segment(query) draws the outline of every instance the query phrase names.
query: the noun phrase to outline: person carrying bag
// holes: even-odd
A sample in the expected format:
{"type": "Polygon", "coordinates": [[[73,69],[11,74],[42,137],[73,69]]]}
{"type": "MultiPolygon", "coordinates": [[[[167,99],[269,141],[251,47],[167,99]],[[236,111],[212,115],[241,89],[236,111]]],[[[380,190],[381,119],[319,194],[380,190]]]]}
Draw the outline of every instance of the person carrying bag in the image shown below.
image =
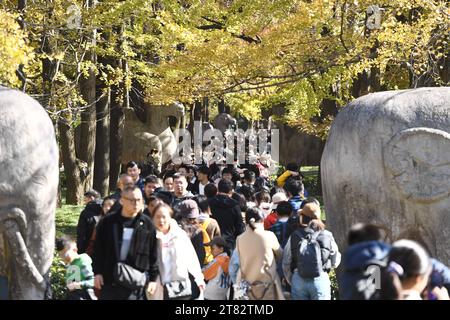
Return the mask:
{"type": "Polygon", "coordinates": [[[282,250],[275,235],[271,232],[264,230],[263,223],[263,216],[259,208],[254,207],[247,210],[246,214],[247,230],[237,238],[236,244],[236,248],[231,259],[233,263],[230,262],[230,275],[234,282],[234,300],[284,300],[284,296],[281,287],[281,282],[278,275],[276,265],[276,260],[281,258],[282,254],[282,250]],[[238,265],[233,261],[238,260],[238,265]]]}

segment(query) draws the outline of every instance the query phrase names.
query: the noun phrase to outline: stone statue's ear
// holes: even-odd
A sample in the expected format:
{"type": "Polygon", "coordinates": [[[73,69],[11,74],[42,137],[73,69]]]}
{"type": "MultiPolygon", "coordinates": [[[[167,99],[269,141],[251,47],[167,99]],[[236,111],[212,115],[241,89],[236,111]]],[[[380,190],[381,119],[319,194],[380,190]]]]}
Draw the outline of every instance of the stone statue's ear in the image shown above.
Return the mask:
{"type": "Polygon", "coordinates": [[[156,137],[157,139],[157,136],[148,132],[137,132],[133,135],[137,138],[144,141],[149,141],[155,138],[156,137]]]}
{"type": "Polygon", "coordinates": [[[396,187],[405,198],[419,202],[432,202],[448,198],[450,194],[450,133],[441,130],[424,127],[417,127],[399,131],[387,144],[383,150],[384,165],[389,182],[396,187]]]}

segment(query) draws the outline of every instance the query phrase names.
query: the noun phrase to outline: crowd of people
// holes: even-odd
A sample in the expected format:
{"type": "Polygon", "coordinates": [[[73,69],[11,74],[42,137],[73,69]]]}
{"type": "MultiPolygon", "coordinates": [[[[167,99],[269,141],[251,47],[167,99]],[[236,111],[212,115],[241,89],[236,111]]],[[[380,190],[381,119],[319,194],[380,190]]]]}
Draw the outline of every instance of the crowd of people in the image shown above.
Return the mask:
{"type": "Polygon", "coordinates": [[[270,180],[267,169],[262,163],[244,166],[214,164],[197,166],[168,164],[163,170],[144,176],[141,165],[132,161],[126,165],[126,172],[120,175],[116,192],[102,199],[96,190],[85,193],[85,209],[81,212],[77,228],[77,240],[66,237],[57,240],[56,247],[62,260],[67,264],[67,299],[84,300],[94,299],[119,300],[187,300],[199,299],[214,300],[332,300],[330,272],[340,266],[338,274],[340,299],[447,299],[450,286],[450,270],[441,263],[431,258],[421,245],[411,240],[400,240],[390,244],[383,238],[383,230],[375,225],[359,224],[353,226],[348,236],[348,247],[342,257],[336,241],[323,220],[319,200],[309,196],[303,185],[303,176],[298,165],[290,163],[281,175],[270,180]]]}

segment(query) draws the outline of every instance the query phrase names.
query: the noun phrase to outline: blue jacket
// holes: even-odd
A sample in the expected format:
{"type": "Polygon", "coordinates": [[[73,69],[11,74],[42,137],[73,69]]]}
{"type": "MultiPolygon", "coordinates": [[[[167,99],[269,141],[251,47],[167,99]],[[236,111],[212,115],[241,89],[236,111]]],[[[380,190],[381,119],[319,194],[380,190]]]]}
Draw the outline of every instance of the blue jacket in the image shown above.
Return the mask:
{"type": "Polygon", "coordinates": [[[450,289],[450,269],[446,266],[440,262],[435,259],[432,258],[432,272],[430,276],[430,287],[440,287],[445,286],[449,291],[450,289]]]}
{"type": "Polygon", "coordinates": [[[385,260],[387,257],[391,248],[391,245],[378,241],[368,241],[355,244],[349,247],[346,251],[343,258],[343,273],[340,278],[340,299],[347,300],[368,300],[372,298],[375,292],[369,290],[367,291],[358,286],[358,282],[362,279],[369,278],[369,276],[364,274],[367,269],[370,265],[383,265],[385,260]]]}
{"type": "Polygon", "coordinates": [[[293,209],[293,214],[297,214],[297,212],[300,208],[301,205],[303,201],[300,197],[301,196],[295,196],[291,198],[287,201],[292,205],[293,209]]]}

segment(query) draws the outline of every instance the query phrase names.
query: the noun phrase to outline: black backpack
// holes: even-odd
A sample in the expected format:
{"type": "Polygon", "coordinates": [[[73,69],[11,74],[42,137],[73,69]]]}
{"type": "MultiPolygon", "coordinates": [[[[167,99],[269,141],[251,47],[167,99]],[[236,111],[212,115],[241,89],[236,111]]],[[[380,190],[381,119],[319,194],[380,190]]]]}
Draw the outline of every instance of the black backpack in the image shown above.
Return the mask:
{"type": "Polygon", "coordinates": [[[293,261],[293,268],[296,269],[300,276],[308,279],[318,277],[323,271],[328,272],[331,270],[330,254],[331,250],[331,237],[326,233],[322,231],[314,231],[308,228],[303,231],[301,230],[294,232],[291,238],[291,246],[293,261]]]}

